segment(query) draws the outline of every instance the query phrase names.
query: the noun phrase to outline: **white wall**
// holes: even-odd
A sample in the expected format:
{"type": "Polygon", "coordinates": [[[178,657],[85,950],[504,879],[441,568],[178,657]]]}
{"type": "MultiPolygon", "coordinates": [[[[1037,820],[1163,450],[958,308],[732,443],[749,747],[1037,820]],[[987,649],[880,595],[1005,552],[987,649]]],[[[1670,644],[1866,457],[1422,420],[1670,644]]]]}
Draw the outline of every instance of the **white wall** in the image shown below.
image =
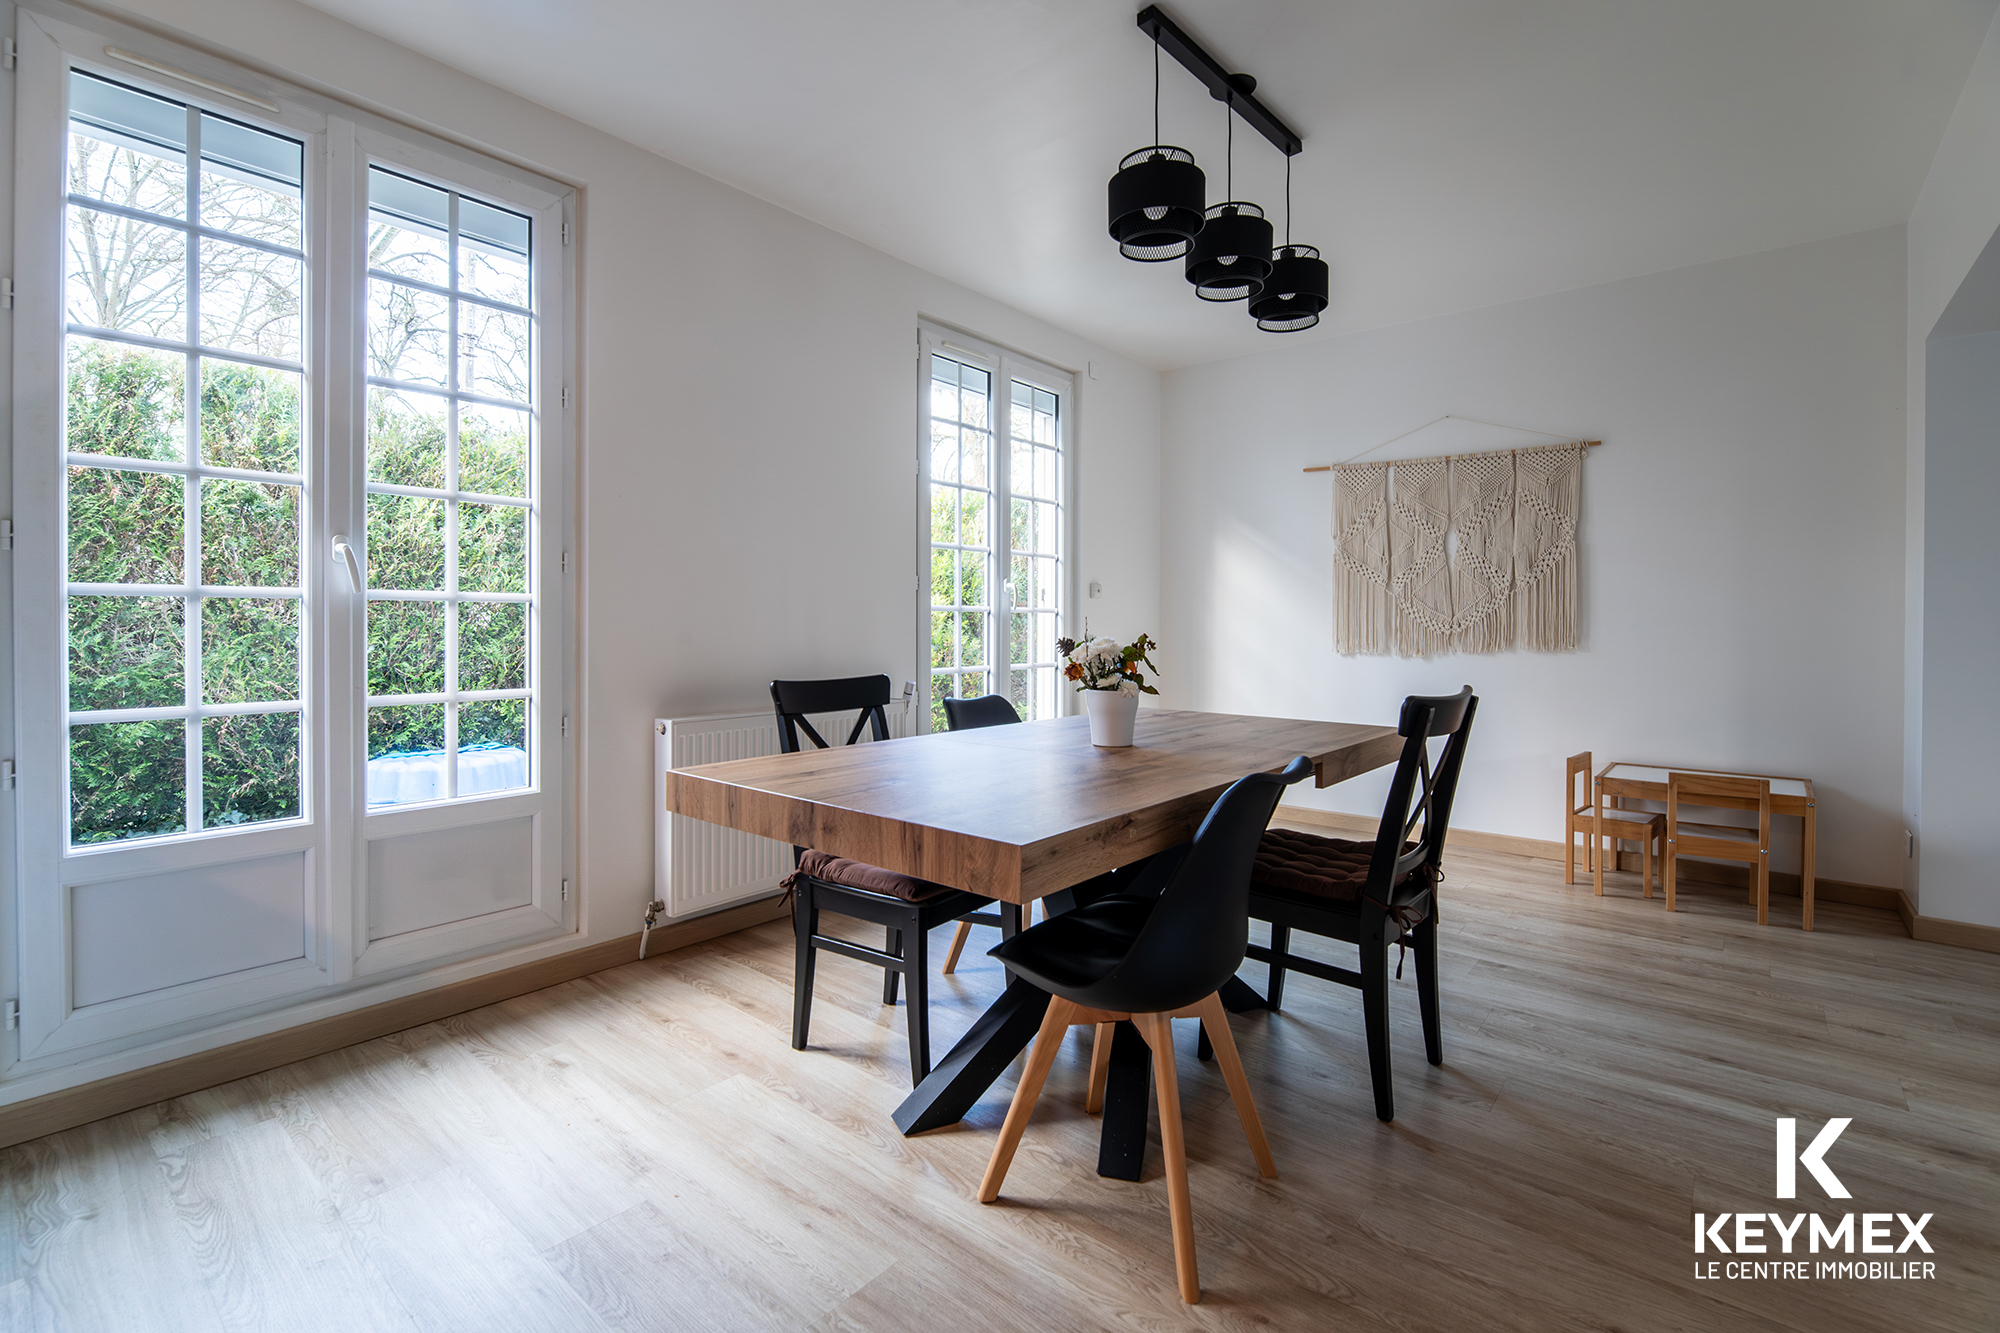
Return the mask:
{"type": "MultiPolygon", "coordinates": [[[[1471,829],[1559,840],[1563,757],[1586,748],[1605,761],[1652,760],[1811,776],[1820,794],[1820,875],[1894,885],[1900,858],[1900,754],[1904,236],[1894,227],[1321,342],[1168,374],[1163,458],[1164,633],[1171,703],[1200,708],[1392,722],[1401,696],[1475,686],[1483,699],[1454,822],[1471,829]],[[1347,457],[1445,412],[1606,441],[1586,463],[1582,523],[1582,642],[1579,652],[1413,660],[1338,657],[1331,649],[1330,478],[1299,469],[1347,457]]],[[[1327,808],[1378,814],[1386,780],[1380,775],[1317,794],[1327,808]]],[[[1437,453],[1421,436],[1374,457],[1437,453]]],[[[1493,445],[1525,442],[1496,432],[1493,445]]]]}
{"type": "Polygon", "coordinates": [[[1923,643],[1921,789],[1925,876],[1924,915],[2000,927],[2000,877],[1995,874],[1991,776],[2000,745],[2000,571],[1993,528],[2000,491],[2000,331],[1930,340],[1927,351],[1923,643]]]}
{"type": "MultiPolygon", "coordinates": [[[[2000,235],[2000,15],[1995,16],[1962,91],[1908,224],[1906,502],[1903,742],[1905,823],[1916,835],[1916,858],[1908,864],[1905,886],[1923,915],[2000,926],[2000,886],[1990,868],[2000,847],[1989,821],[1934,823],[1939,800],[1953,805],[1956,792],[1991,784],[1992,754],[1973,755],[1953,746],[1949,762],[1927,753],[1933,737],[1950,734],[1962,700],[1928,697],[1932,682],[1958,677],[1962,663],[1930,660],[1949,641],[1964,649],[1955,626],[1931,626],[1928,612],[1941,604],[1928,586],[1932,578],[1966,567],[1991,571],[1995,565],[1990,517],[1959,512],[1951,530],[1940,530],[1930,504],[1940,482],[1929,474],[1928,404],[1934,397],[1963,406],[1977,386],[1963,382],[1963,349],[1935,395],[1928,386],[1931,360],[1945,341],[1929,341],[1947,312],[1975,317],[1956,320],[1958,333],[1997,326],[1964,309],[1982,256],[2000,235]]],[[[1969,423],[1957,414],[1942,444],[1963,457],[1969,423]]],[[[1983,661],[1986,689],[1999,673],[1990,654],[1983,661]]]]}
{"type": "MultiPolygon", "coordinates": [[[[147,0],[142,22],[579,185],[581,193],[583,548],[583,697],[580,938],[391,985],[400,993],[537,954],[636,931],[652,888],[651,718],[767,705],[771,677],[887,671],[898,683],[917,674],[916,325],[925,315],[1075,371],[1076,497],[1083,516],[1075,575],[1105,588],[1089,609],[1094,624],[1157,624],[1159,376],[1153,371],[663,159],[286,0],[147,0]]],[[[92,1077],[383,998],[377,989],[90,1066],[92,1077]]],[[[82,1073],[0,1092],[0,1102],[82,1079],[82,1073]]]]}

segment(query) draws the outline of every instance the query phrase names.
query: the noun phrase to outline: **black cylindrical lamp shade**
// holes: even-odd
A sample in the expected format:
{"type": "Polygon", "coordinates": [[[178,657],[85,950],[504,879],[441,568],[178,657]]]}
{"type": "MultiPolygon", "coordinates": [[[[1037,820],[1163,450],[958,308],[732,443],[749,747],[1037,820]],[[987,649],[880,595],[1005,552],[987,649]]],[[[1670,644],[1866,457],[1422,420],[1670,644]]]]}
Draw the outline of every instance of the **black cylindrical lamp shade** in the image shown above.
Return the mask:
{"type": "Polygon", "coordinates": [[[1159,262],[1183,257],[1203,226],[1204,174],[1186,149],[1156,145],[1126,155],[1108,186],[1109,232],[1126,258],[1142,262],[1159,262]]]}
{"type": "Polygon", "coordinates": [[[1250,300],[1249,311],[1261,330],[1277,332],[1303,331],[1316,325],[1329,300],[1329,270],[1316,248],[1309,246],[1287,246],[1279,249],[1271,270],[1258,294],[1250,300]]]}
{"type": "Polygon", "coordinates": [[[1257,204],[1240,201],[1228,201],[1207,208],[1203,227],[1188,252],[1185,273],[1201,299],[1222,302],[1245,299],[1257,295],[1272,267],[1273,228],[1257,204]]]}

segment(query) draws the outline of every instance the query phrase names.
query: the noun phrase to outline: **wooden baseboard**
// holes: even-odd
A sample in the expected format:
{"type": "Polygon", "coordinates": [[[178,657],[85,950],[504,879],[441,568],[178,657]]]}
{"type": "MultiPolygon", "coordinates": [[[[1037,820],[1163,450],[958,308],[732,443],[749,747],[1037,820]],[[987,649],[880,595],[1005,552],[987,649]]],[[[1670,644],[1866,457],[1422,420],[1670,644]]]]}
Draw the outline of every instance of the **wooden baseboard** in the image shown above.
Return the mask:
{"type": "MultiPolygon", "coordinates": [[[[635,933],[283,1030],[0,1107],[0,1148],[227,1082],[522,995],[638,960],[639,936],[635,933]]],[[[779,896],[654,929],[648,948],[649,958],[782,917],[788,910],[779,896]]]]}
{"type": "Polygon", "coordinates": [[[2000,927],[1923,916],[1917,913],[1903,892],[1897,889],[1898,908],[1913,939],[1990,952],[2000,953],[2000,927]]]}
{"type": "MultiPolygon", "coordinates": [[[[1917,916],[1901,889],[1821,878],[1815,879],[1815,899],[1897,912],[1911,938],[2000,952],[2000,929],[1917,916]]],[[[1503,852],[1560,862],[1565,858],[1562,842],[1477,831],[1453,827],[1447,837],[1447,847],[1503,852]]],[[[1275,818],[1280,821],[1321,827],[1363,837],[1373,837],[1380,826],[1377,818],[1281,804],[1275,818]]],[[[1690,859],[1681,861],[1679,875],[1683,881],[1747,890],[1751,881],[1748,867],[1690,859]]],[[[1800,877],[1795,873],[1773,872],[1772,893],[1797,897],[1801,892],[1800,877]]],[[[1621,867],[1636,870],[1639,857],[1637,852],[1624,852],[1621,867]]]]}

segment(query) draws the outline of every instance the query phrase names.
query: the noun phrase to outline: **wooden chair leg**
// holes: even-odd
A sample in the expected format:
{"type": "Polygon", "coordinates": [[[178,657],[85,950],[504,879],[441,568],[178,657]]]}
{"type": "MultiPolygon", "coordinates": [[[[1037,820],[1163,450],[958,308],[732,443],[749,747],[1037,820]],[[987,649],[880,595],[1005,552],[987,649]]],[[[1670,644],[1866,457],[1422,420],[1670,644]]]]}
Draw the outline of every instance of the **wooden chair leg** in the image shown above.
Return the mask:
{"type": "Polygon", "coordinates": [[[1574,824],[1568,821],[1566,816],[1566,834],[1565,885],[1572,885],[1574,881],[1574,854],[1576,847],[1576,830],[1574,824]]]}
{"type": "Polygon", "coordinates": [[[957,962],[969,936],[970,922],[960,921],[957,925],[947,958],[941,970],[941,974],[950,975],[954,973],[957,962]]]}
{"type": "Polygon", "coordinates": [[[1188,1304],[1198,1303],[1200,1294],[1181,1113],[1170,1019],[1162,1014],[1134,1015],[1132,1019],[1153,1050],[1162,1148],[1168,1190],[1177,1279],[1181,1298],[1188,1304]]]}
{"type": "Polygon", "coordinates": [[[1603,896],[1605,866],[1602,847],[1604,825],[1602,818],[1603,799],[1593,786],[1593,796],[1591,834],[1588,840],[1591,848],[1593,887],[1595,896],[1603,896]]]}
{"type": "Polygon", "coordinates": [[[1116,1023],[1099,1023],[1094,1026],[1092,1050],[1085,1109],[1088,1114],[1101,1113],[1107,1087],[1111,1053],[1116,1031],[1116,1023]]]}
{"type": "Polygon", "coordinates": [[[1757,919],[1759,926],[1769,924],[1769,857],[1768,850],[1764,850],[1759,856],[1755,868],[1755,888],[1757,919]]]}
{"type": "Polygon", "coordinates": [[[1653,894],[1654,839],[1650,829],[1641,841],[1642,865],[1642,897],[1650,899],[1653,894]]]}
{"type": "Polygon", "coordinates": [[[980,1186],[978,1200],[988,1204],[998,1198],[1000,1189],[1045,1080],[1066,1035],[1075,1004],[1052,996],[980,1186]]]}
{"type": "Polygon", "coordinates": [[[1676,885],[1677,853],[1670,840],[1665,854],[1662,873],[1665,902],[1665,910],[1672,912],[1676,910],[1676,885]]]}
{"type": "Polygon", "coordinates": [[[1802,927],[1806,931],[1813,930],[1816,883],[1816,804],[1810,801],[1802,819],[1801,848],[1802,927]]]}
{"type": "Polygon", "coordinates": [[[1261,1175],[1268,1180],[1278,1175],[1230,1027],[1227,1012],[1217,992],[1196,1005],[1202,1026],[1211,1036],[1216,1062],[1222,1071],[1261,1175]]]}

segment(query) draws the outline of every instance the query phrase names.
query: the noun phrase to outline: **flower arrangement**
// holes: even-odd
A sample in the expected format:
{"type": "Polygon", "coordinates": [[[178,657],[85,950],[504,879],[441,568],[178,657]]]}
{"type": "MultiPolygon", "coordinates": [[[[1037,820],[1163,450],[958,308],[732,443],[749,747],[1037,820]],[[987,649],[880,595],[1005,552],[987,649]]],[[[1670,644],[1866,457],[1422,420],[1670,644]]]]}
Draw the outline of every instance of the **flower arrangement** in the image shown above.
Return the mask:
{"type": "Polygon", "coordinates": [[[1065,660],[1064,677],[1077,683],[1077,689],[1112,692],[1124,697],[1135,697],[1141,693],[1157,695],[1159,690],[1147,683],[1140,664],[1157,676],[1159,670],[1150,660],[1149,651],[1159,645],[1143,632],[1137,640],[1123,646],[1108,637],[1087,638],[1081,641],[1065,637],[1057,640],[1056,647],[1065,660]]]}

